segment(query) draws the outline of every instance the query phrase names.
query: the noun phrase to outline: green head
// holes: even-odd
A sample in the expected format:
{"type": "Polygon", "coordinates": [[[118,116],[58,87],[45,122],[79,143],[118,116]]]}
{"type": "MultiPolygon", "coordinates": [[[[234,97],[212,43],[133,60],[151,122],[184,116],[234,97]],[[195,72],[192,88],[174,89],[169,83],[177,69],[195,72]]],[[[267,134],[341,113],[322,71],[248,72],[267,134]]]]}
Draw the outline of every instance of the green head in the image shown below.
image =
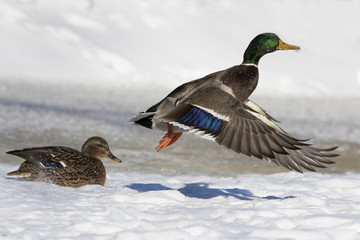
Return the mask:
{"type": "Polygon", "coordinates": [[[284,43],[276,34],[272,33],[262,33],[255,37],[250,43],[244,54],[244,59],[243,64],[253,64],[258,65],[260,58],[266,54],[269,53],[273,52],[277,50],[298,50],[301,48],[300,47],[284,43]]]}

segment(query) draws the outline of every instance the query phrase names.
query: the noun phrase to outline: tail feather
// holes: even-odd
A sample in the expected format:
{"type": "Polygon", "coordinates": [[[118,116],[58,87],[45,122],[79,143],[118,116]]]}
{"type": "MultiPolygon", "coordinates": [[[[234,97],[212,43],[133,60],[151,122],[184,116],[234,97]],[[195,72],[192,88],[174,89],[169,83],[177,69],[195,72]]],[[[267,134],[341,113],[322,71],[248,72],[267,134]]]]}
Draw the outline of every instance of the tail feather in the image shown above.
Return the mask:
{"type": "Polygon", "coordinates": [[[18,171],[15,171],[7,173],[8,178],[9,177],[23,179],[30,178],[32,174],[33,173],[28,172],[18,171]]]}
{"type": "Polygon", "coordinates": [[[154,116],[154,113],[152,112],[142,112],[137,115],[131,118],[129,121],[134,122],[136,124],[143,126],[147,128],[152,129],[152,120],[154,116]]]}

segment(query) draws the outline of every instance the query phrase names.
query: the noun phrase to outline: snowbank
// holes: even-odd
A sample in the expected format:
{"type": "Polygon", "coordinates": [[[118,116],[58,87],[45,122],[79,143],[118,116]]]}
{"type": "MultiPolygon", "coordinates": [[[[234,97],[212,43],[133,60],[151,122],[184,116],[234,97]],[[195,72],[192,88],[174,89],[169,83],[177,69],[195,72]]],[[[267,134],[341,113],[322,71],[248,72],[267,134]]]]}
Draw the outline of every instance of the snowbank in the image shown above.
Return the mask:
{"type": "Polygon", "coordinates": [[[316,1],[274,1],[258,0],[249,2],[235,1],[174,1],[148,0],[133,1],[129,0],[115,1],[65,0],[61,1],[53,0],[21,1],[3,0],[0,4],[0,29],[2,36],[0,47],[0,80],[11,80],[56,82],[101,85],[121,89],[161,89],[170,90],[182,83],[231,66],[241,63],[243,53],[249,42],[254,36],[262,32],[275,32],[286,42],[302,46],[300,53],[288,52],[275,53],[263,58],[260,63],[261,77],[256,94],[275,96],[359,96],[360,84],[359,72],[360,20],[358,13],[360,9],[359,1],[322,0],[316,1]]]}
{"type": "MultiPolygon", "coordinates": [[[[351,240],[360,238],[359,218],[360,202],[360,178],[358,174],[333,175],[288,173],[269,175],[245,175],[234,178],[216,178],[205,176],[192,177],[188,176],[165,177],[161,175],[132,173],[121,173],[113,171],[108,174],[108,180],[105,186],[86,186],[79,189],[66,188],[43,183],[23,182],[0,178],[0,209],[2,221],[0,228],[2,239],[158,239],[302,239],[330,240],[334,239],[351,240]]],[[[10,169],[0,169],[1,176],[10,169]]]]}

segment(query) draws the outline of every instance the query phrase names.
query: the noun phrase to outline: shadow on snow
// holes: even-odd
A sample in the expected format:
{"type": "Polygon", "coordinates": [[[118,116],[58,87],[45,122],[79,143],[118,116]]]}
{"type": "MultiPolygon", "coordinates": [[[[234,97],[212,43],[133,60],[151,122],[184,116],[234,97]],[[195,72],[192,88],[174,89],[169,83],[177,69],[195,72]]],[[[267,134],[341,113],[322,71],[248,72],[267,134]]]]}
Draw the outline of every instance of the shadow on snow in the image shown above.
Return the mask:
{"type": "Polygon", "coordinates": [[[272,199],[278,200],[282,200],[291,198],[295,198],[295,196],[277,197],[272,195],[263,197],[258,196],[254,195],[251,191],[245,189],[241,189],[237,188],[227,189],[209,188],[209,184],[205,183],[190,183],[181,188],[177,189],[170,188],[160,184],[154,183],[146,184],[138,183],[134,183],[126,186],[125,187],[135,190],[139,192],[160,191],[169,190],[176,190],[183,194],[184,196],[189,197],[203,199],[209,199],[221,196],[226,197],[233,197],[240,200],[250,200],[261,199],[274,200],[272,199]]]}

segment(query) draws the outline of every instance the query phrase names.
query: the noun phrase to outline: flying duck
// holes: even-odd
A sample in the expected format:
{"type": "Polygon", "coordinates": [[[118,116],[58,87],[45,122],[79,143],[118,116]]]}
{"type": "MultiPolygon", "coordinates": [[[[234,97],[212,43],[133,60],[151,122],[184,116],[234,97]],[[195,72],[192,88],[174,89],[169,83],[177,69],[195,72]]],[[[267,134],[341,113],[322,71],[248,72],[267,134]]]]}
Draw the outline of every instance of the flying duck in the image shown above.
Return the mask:
{"type": "Polygon", "coordinates": [[[322,148],[315,148],[306,140],[300,140],[288,134],[277,125],[275,120],[260,107],[248,98],[257,86],[259,76],[258,67],[260,58],[266,54],[280,50],[299,50],[300,47],[284,43],[275,33],[262,33],[253,39],[245,51],[242,64],[231,67],[227,69],[210,74],[204,77],[184,84],[178,87],[158,103],[149,108],[146,112],[142,112],[129,120],[142,126],[167,132],[156,149],[159,151],[176,142],[184,132],[192,132],[204,138],[212,140],[236,152],[262,159],[267,159],[290,170],[301,172],[303,168],[311,171],[315,171],[314,167],[324,168],[324,164],[335,163],[327,158],[339,156],[332,152],[338,147],[322,148]]]}

